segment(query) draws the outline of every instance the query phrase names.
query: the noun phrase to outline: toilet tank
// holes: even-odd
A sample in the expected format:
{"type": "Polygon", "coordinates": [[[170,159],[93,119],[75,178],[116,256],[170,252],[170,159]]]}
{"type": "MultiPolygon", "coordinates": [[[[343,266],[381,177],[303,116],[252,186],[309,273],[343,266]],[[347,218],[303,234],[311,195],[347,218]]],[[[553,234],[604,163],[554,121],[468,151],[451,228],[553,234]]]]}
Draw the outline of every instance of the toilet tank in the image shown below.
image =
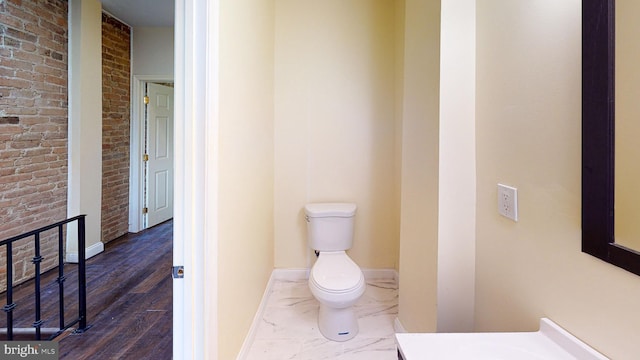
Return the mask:
{"type": "Polygon", "coordinates": [[[307,235],[309,247],[317,251],[343,251],[351,248],[353,243],[354,223],[354,219],[357,207],[352,203],[312,203],[305,206],[305,218],[307,222],[307,235]]]}

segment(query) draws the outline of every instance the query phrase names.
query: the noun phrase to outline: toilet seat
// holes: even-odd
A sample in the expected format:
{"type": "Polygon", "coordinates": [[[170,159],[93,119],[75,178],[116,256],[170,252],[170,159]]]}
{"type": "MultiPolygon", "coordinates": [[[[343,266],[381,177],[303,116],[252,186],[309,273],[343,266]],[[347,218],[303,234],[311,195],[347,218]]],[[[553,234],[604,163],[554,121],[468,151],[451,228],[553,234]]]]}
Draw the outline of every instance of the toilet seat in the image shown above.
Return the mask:
{"type": "Polygon", "coordinates": [[[321,252],[315,264],[312,268],[310,276],[311,281],[317,289],[330,294],[345,294],[361,288],[364,283],[364,277],[361,270],[355,262],[343,251],[336,251],[334,252],[321,252]]]}

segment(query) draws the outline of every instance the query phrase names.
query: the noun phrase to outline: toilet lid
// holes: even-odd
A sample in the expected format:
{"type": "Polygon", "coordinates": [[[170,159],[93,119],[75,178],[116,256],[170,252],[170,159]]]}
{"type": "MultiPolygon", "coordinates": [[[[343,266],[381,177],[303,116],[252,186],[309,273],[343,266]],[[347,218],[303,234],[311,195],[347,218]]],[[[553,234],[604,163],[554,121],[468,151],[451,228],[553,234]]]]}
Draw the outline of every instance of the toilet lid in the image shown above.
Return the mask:
{"type": "Polygon", "coordinates": [[[321,252],[311,272],[312,279],[318,287],[330,292],[341,292],[350,290],[360,285],[362,281],[362,274],[361,270],[354,261],[349,258],[345,252],[340,251],[338,252],[321,252]]]}

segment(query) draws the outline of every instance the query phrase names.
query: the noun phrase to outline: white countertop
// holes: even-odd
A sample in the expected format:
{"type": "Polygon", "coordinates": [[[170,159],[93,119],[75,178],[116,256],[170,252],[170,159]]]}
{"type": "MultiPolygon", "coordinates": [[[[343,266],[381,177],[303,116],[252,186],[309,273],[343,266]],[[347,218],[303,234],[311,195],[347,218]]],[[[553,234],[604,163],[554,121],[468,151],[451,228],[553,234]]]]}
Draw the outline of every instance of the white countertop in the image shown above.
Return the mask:
{"type": "Polygon", "coordinates": [[[604,360],[608,359],[548,319],[542,318],[540,324],[540,330],[535,332],[472,333],[396,333],[396,342],[399,350],[405,360],[435,359],[444,360],[472,359],[477,360],[494,360],[505,359],[532,360],[547,359],[562,360],[566,359],[595,360],[604,360]]]}

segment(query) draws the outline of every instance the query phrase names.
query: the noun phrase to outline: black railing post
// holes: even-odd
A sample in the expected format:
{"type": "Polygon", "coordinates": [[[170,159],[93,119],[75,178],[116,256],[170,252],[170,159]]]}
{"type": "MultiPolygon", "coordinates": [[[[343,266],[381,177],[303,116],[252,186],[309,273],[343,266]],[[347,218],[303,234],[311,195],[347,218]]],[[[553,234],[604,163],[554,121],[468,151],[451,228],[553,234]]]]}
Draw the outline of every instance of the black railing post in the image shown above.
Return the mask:
{"type": "Polygon", "coordinates": [[[79,267],[78,277],[79,285],[79,330],[84,331],[87,327],[86,300],[86,276],[85,241],[85,217],[83,216],[78,219],[78,248],[79,257],[78,261],[79,267]]]}
{"type": "Polygon", "coordinates": [[[60,314],[59,319],[60,329],[63,329],[65,326],[64,311],[64,283],[65,279],[64,272],[64,264],[63,231],[63,226],[61,223],[58,227],[58,277],[56,280],[59,285],[59,312],[60,314]]]}
{"type": "Polygon", "coordinates": [[[13,290],[12,251],[12,244],[10,241],[6,246],[6,259],[7,289],[7,301],[5,306],[4,304],[3,310],[7,315],[7,336],[8,340],[13,340],[13,309],[17,306],[13,301],[13,290]]]}
{"type": "Polygon", "coordinates": [[[33,235],[35,236],[34,245],[34,256],[32,262],[35,267],[35,320],[33,326],[35,329],[36,336],[36,340],[41,340],[41,327],[43,323],[41,316],[41,286],[40,265],[43,258],[40,253],[40,232],[33,235]]]}

